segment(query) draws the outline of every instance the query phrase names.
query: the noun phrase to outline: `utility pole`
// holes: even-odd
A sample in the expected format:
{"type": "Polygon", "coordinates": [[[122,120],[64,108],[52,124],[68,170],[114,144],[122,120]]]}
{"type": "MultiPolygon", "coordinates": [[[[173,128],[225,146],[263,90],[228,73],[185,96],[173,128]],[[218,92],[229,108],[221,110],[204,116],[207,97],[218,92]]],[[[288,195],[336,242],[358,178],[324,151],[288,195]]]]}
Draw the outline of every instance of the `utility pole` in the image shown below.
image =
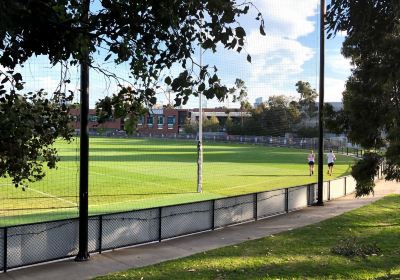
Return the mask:
{"type": "MultiPolygon", "coordinates": [[[[79,251],[74,261],[85,261],[89,259],[88,246],[88,185],[89,145],[88,126],[89,104],[89,51],[88,42],[86,41],[86,45],[83,49],[82,57],[80,63],[80,92],[81,106],[80,111],[81,115],[80,122],[80,178],[79,201],[79,251]]],[[[83,12],[83,20],[82,25],[85,29],[89,19],[90,0],[82,0],[83,12]]],[[[87,40],[88,36],[83,37],[87,40]]]]}
{"type": "Polygon", "coordinates": [[[325,58],[325,5],[325,0],[321,0],[320,5],[320,64],[319,87],[319,134],[318,157],[318,192],[317,205],[322,207],[323,203],[323,168],[324,146],[324,131],[323,117],[324,103],[324,92],[325,58]]]}

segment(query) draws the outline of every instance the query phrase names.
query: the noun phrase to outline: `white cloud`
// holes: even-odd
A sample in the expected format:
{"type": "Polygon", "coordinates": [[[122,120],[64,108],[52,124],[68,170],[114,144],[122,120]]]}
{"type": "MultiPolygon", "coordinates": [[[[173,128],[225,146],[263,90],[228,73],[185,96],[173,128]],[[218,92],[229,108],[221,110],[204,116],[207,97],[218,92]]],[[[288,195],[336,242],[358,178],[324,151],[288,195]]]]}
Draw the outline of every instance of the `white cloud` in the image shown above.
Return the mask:
{"type": "Polygon", "coordinates": [[[306,61],[312,59],[315,54],[314,50],[301,44],[300,42],[295,40],[276,36],[271,36],[267,38],[260,35],[256,32],[252,32],[248,37],[247,44],[247,49],[250,54],[255,57],[254,62],[251,67],[251,79],[257,81],[263,76],[278,77],[301,74],[304,70],[303,67],[306,61]]]}
{"type": "Polygon", "coordinates": [[[327,102],[331,102],[338,101],[342,100],[342,94],[345,89],[345,80],[330,77],[326,77],[325,80],[325,91],[324,100],[327,102]]]}
{"type": "Polygon", "coordinates": [[[344,56],[337,52],[333,53],[331,52],[327,52],[326,58],[327,66],[330,70],[336,74],[342,75],[345,76],[349,76],[351,67],[350,60],[345,58],[344,56]]]}
{"type": "Polygon", "coordinates": [[[256,6],[258,6],[264,17],[266,25],[266,30],[267,34],[278,35],[292,39],[296,39],[300,37],[305,36],[311,33],[315,30],[315,21],[309,20],[309,17],[315,16],[318,8],[319,0],[259,0],[254,2],[256,6]]]}
{"type": "Polygon", "coordinates": [[[253,29],[247,37],[246,44],[246,49],[252,57],[253,62],[249,68],[250,73],[249,78],[252,83],[258,83],[262,82],[265,86],[270,86],[272,90],[281,87],[291,88],[291,85],[301,78],[305,73],[305,63],[313,59],[316,53],[315,49],[309,47],[300,42],[299,38],[312,34],[315,30],[316,26],[315,18],[310,18],[316,15],[319,1],[317,0],[258,0],[253,3],[259,8],[265,19],[265,30],[268,36],[261,36],[258,29],[253,29]]]}

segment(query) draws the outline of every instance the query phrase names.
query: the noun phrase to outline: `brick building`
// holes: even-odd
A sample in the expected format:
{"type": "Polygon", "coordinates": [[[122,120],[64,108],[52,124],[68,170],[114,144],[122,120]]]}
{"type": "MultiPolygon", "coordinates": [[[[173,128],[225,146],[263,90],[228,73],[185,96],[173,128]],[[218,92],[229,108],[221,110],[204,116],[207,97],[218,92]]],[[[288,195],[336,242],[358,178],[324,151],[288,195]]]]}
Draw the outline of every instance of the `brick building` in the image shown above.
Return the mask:
{"type": "MultiPolygon", "coordinates": [[[[95,109],[89,109],[89,117],[88,122],[89,132],[93,132],[101,130],[108,131],[114,131],[123,130],[123,121],[120,119],[112,119],[101,124],[98,123],[95,109]]],[[[70,124],[72,128],[76,130],[77,132],[80,131],[80,109],[73,108],[71,109],[70,110],[70,115],[72,116],[72,120],[70,124]]]]}
{"type": "MultiPolygon", "coordinates": [[[[141,117],[138,122],[137,129],[137,133],[150,134],[176,134],[183,133],[183,129],[186,119],[190,119],[191,122],[196,122],[199,118],[199,109],[186,109],[164,108],[157,108],[155,109],[150,109],[148,114],[141,117]]],[[[97,122],[96,110],[90,108],[89,113],[89,132],[93,133],[102,131],[105,132],[118,132],[124,130],[124,119],[112,119],[101,124],[97,122]]],[[[224,125],[228,115],[233,119],[239,120],[240,118],[248,116],[248,113],[242,112],[238,109],[212,108],[203,109],[203,115],[205,118],[209,118],[213,116],[217,117],[221,125],[224,125]]],[[[80,129],[80,109],[71,109],[70,113],[73,119],[71,125],[78,133],[80,129]]]]}

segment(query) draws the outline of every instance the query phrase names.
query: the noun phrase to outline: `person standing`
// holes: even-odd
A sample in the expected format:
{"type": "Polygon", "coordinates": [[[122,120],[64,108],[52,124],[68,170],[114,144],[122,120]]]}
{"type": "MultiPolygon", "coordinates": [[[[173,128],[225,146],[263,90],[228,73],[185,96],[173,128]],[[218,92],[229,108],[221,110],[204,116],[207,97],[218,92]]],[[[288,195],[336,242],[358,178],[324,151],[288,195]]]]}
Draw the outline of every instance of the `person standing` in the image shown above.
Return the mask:
{"type": "Polygon", "coordinates": [[[308,154],[307,160],[308,158],[309,171],[311,177],[314,173],[315,157],[313,150],[312,149],[310,154],[308,154]]]}
{"type": "Polygon", "coordinates": [[[334,162],[336,159],[335,155],[334,154],[332,148],[328,154],[327,154],[328,170],[328,175],[331,176],[332,176],[333,170],[334,162]]]}

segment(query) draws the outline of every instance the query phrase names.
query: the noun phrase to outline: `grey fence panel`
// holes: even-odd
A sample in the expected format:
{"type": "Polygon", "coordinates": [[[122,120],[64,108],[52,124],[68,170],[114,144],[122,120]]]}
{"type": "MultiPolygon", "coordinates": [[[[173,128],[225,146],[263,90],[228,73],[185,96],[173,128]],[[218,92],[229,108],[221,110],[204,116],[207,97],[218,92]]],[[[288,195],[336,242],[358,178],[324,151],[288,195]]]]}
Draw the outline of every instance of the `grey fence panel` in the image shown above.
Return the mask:
{"type": "Polygon", "coordinates": [[[335,180],[330,181],[330,199],[333,199],[341,197],[345,195],[345,180],[344,178],[340,178],[335,180]]]}
{"type": "Polygon", "coordinates": [[[298,187],[288,188],[288,210],[291,211],[301,208],[303,208],[308,206],[308,201],[307,190],[308,190],[307,186],[302,186],[298,187]]]}
{"type": "Polygon", "coordinates": [[[355,192],[356,187],[356,183],[355,179],[351,176],[347,176],[346,181],[346,191],[347,193],[351,193],[355,192]]]}
{"type": "Polygon", "coordinates": [[[329,182],[323,182],[323,201],[325,201],[329,200],[329,182]]]}
{"type": "Polygon", "coordinates": [[[252,220],[254,217],[254,195],[245,195],[241,196],[215,200],[214,223],[215,227],[221,227],[236,223],[252,220]]]}
{"type": "Polygon", "coordinates": [[[102,223],[102,249],[110,249],[155,241],[159,239],[159,208],[154,208],[156,209],[141,210],[123,213],[104,215],[102,223]]]}
{"type": "Polygon", "coordinates": [[[50,222],[12,227],[8,228],[7,241],[7,245],[8,249],[7,253],[7,267],[10,268],[18,267],[37,263],[76,255],[78,251],[78,220],[67,220],[65,221],[50,222]]]}
{"type": "Polygon", "coordinates": [[[88,223],[88,251],[91,252],[96,252],[100,250],[100,218],[101,217],[98,216],[94,217],[90,217],[88,223]]]}
{"type": "Polygon", "coordinates": [[[310,184],[309,187],[309,204],[312,205],[312,204],[317,203],[318,197],[318,184],[310,184]]]}
{"type": "Polygon", "coordinates": [[[164,239],[186,234],[208,230],[212,229],[212,218],[213,212],[212,205],[212,201],[202,202],[189,204],[166,207],[162,208],[161,234],[161,238],[164,239]]]}
{"type": "Polygon", "coordinates": [[[258,194],[257,201],[257,217],[265,217],[274,215],[282,213],[286,211],[285,206],[286,202],[285,197],[285,189],[281,189],[283,190],[277,190],[260,193],[258,194]]]}
{"type": "Polygon", "coordinates": [[[5,251],[4,244],[4,229],[2,228],[0,228],[0,271],[3,271],[4,269],[4,249],[5,251]]]}

